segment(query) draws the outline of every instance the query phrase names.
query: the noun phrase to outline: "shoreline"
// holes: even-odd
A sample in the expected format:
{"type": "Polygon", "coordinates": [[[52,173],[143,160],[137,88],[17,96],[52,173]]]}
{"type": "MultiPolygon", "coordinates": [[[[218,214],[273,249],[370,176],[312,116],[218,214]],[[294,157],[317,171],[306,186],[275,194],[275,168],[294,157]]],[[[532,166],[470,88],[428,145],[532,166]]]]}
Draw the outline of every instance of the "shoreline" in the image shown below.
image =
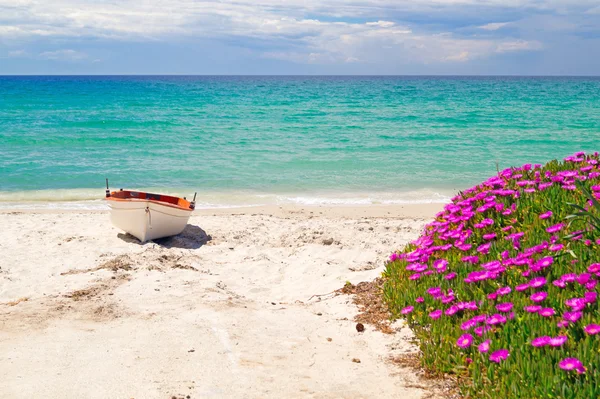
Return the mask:
{"type": "MultiPolygon", "coordinates": [[[[347,218],[360,217],[371,217],[380,218],[384,217],[399,218],[431,218],[444,207],[445,203],[423,204],[382,205],[376,204],[366,205],[263,205],[223,208],[197,209],[193,211],[192,217],[201,216],[219,216],[252,214],[276,216],[280,217],[295,214],[311,216],[343,217],[347,218]]],[[[87,209],[34,209],[6,208],[0,210],[0,214],[78,214],[108,214],[111,210],[87,209]]]]}

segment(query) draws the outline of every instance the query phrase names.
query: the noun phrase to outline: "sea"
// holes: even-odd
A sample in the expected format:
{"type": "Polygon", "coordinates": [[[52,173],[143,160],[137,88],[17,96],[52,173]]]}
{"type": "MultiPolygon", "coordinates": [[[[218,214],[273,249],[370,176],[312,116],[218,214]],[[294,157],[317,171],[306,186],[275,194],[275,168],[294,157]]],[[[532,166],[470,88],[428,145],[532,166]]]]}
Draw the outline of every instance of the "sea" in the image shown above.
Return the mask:
{"type": "Polygon", "coordinates": [[[455,193],[476,184],[507,167],[531,163],[542,163],[580,151],[600,151],[600,77],[334,76],[4,76],[0,78],[0,208],[104,209],[105,178],[112,189],[137,189],[192,197],[196,191],[198,208],[212,208],[263,205],[344,205],[444,203],[455,193]]]}

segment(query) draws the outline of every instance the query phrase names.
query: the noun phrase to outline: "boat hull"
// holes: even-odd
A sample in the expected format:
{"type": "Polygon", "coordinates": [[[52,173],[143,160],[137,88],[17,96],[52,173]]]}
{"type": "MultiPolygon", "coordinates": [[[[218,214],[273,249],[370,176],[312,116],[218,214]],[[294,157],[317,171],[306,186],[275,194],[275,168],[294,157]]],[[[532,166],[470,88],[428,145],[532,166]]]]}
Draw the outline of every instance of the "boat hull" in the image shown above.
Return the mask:
{"type": "Polygon", "coordinates": [[[111,222],[117,227],[139,239],[142,243],[147,241],[179,234],[185,229],[193,210],[184,209],[162,204],[155,201],[137,199],[129,201],[109,201],[111,222]]]}

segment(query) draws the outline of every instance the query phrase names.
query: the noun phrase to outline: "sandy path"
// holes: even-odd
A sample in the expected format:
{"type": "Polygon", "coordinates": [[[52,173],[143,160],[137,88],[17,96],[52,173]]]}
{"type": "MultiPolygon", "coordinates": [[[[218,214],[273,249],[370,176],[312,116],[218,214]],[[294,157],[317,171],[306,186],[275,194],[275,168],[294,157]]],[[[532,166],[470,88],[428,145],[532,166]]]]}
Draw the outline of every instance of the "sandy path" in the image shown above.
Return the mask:
{"type": "Polygon", "coordinates": [[[387,253],[417,236],[427,219],[438,207],[419,208],[381,207],[358,208],[258,209],[197,212],[183,235],[156,243],[140,245],[111,226],[107,213],[1,213],[0,255],[0,397],[89,398],[181,398],[219,397],[420,398],[430,395],[413,374],[386,361],[390,354],[415,351],[408,328],[387,336],[368,327],[364,333],[358,333],[352,320],[357,310],[347,295],[321,300],[308,298],[340,288],[347,280],[356,283],[378,276],[387,253]]]}

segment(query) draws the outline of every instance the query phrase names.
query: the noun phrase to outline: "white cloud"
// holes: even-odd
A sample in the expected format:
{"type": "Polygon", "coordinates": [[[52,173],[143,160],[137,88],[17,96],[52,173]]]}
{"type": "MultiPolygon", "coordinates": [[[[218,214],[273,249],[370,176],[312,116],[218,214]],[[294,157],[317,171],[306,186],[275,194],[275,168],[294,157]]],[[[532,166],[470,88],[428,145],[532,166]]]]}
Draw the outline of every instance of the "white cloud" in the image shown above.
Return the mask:
{"type": "Polygon", "coordinates": [[[501,23],[489,23],[485,25],[479,26],[480,30],[481,29],[492,31],[495,31],[500,29],[507,25],[511,24],[507,22],[503,22],[501,23]]]}
{"type": "Polygon", "coordinates": [[[89,57],[85,53],[77,51],[70,49],[61,49],[63,50],[50,51],[42,52],[38,54],[38,58],[42,59],[51,60],[57,60],[76,61],[83,60],[89,57]]]}
{"type": "Polygon", "coordinates": [[[22,49],[20,50],[9,51],[8,56],[10,58],[22,58],[30,56],[28,55],[30,54],[26,51],[22,49]]]}
{"type": "MultiPolygon", "coordinates": [[[[459,37],[451,33],[426,31],[394,19],[413,13],[450,16],[463,10],[487,10],[492,21],[478,27],[484,30],[499,31],[511,22],[492,22],[500,18],[493,10],[541,10],[545,12],[563,12],[567,9],[581,8],[583,12],[597,5],[597,0],[460,0],[211,0],[204,1],[188,0],[122,0],[118,2],[91,0],[0,0],[0,40],[7,43],[46,38],[58,39],[62,41],[95,38],[128,41],[149,41],[196,37],[236,40],[242,39],[275,43],[277,50],[265,50],[261,56],[305,63],[379,62],[391,57],[399,62],[462,62],[488,56],[495,53],[538,50],[543,46],[538,41],[510,38],[459,37]],[[366,23],[342,22],[357,17],[366,23]]],[[[37,58],[73,60],[86,59],[86,54],[71,50],[59,50],[40,53],[37,58]]]]}
{"type": "Polygon", "coordinates": [[[516,40],[514,41],[506,41],[501,43],[497,45],[496,52],[499,53],[512,52],[516,51],[539,50],[543,47],[542,43],[535,41],[516,40]]]}

